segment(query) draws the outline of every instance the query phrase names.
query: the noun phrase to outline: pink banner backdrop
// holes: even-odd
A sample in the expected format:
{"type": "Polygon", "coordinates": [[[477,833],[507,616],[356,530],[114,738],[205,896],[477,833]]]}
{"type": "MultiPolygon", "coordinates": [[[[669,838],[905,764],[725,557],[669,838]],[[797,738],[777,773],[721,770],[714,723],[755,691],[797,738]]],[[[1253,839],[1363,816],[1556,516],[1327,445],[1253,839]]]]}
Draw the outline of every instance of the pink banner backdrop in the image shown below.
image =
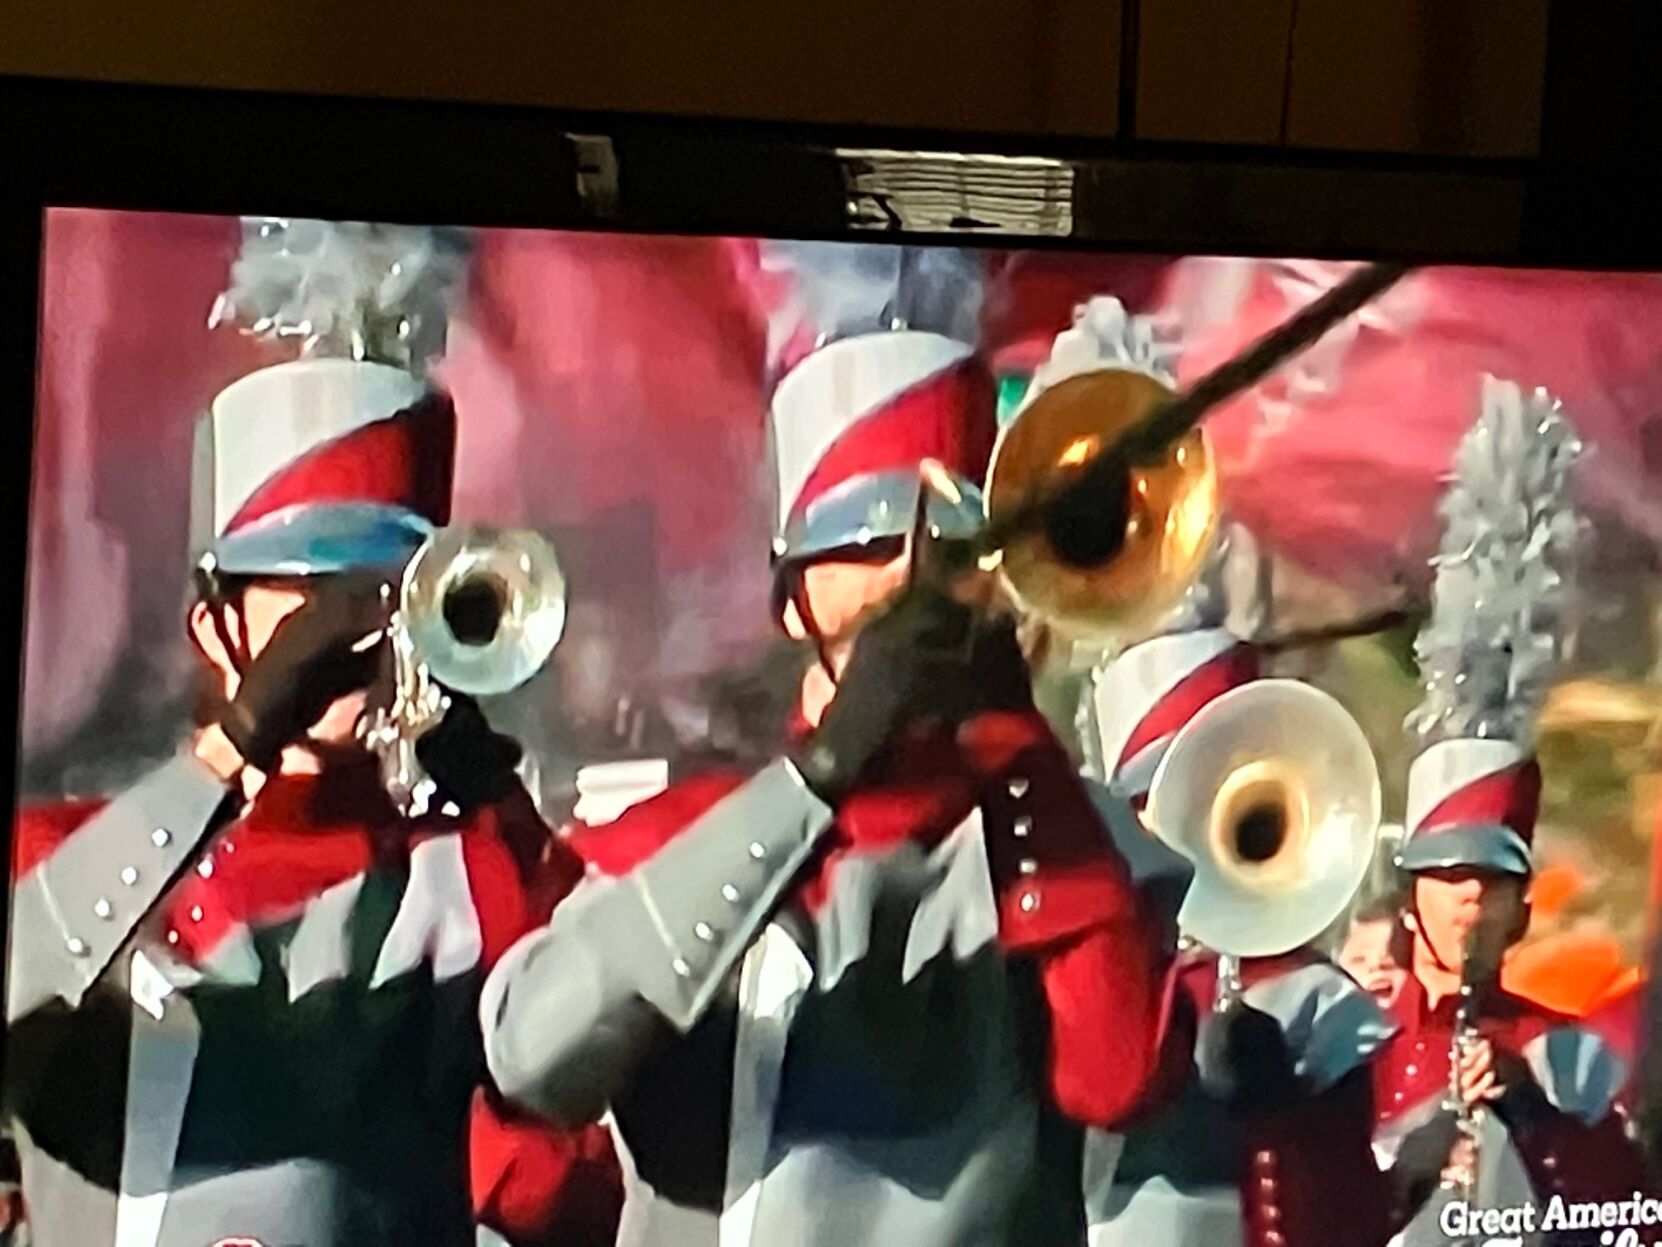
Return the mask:
{"type": "MultiPolygon", "coordinates": [[[[546,528],[558,539],[575,594],[569,635],[559,654],[560,692],[573,715],[603,718],[619,700],[658,705],[684,738],[700,732],[699,678],[755,662],[775,636],[767,612],[768,479],[765,432],[769,310],[781,295],[750,242],[493,231],[481,236],[441,370],[461,413],[457,518],[546,528]]],[[[86,787],[109,778],[84,768],[165,753],[181,725],[191,663],[182,630],[191,423],[219,387],[273,355],[233,329],[206,327],[239,241],[233,220],[58,210],[48,218],[30,554],[23,742],[27,782],[42,788],[86,787]]],[[[1587,496],[1603,527],[1651,562],[1662,535],[1662,349],[1662,281],[1650,276],[1436,269],[1418,273],[1271,383],[1219,412],[1211,422],[1230,509],[1277,555],[1357,601],[1389,598],[1399,580],[1421,583],[1438,528],[1435,506],[1453,446],[1472,418],[1482,371],[1554,388],[1591,444],[1587,496]]],[[[1160,313],[1184,334],[1183,374],[1190,378],[1333,282],[1342,266],[1303,263],[985,252],[984,345],[995,354],[1053,335],[1084,296],[1113,292],[1136,310],[1160,313]]]]}

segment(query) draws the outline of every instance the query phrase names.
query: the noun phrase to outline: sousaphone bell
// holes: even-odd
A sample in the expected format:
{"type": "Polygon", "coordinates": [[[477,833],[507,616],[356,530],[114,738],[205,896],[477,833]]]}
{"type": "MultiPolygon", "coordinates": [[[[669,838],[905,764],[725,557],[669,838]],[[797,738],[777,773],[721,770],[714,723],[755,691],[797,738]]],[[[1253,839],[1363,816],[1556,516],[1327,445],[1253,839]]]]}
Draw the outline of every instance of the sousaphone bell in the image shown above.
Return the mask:
{"type": "Polygon", "coordinates": [[[1190,938],[1228,959],[1275,956],[1299,948],[1321,934],[1342,914],[1361,885],[1373,859],[1381,815],[1381,783],[1374,753],[1356,720],[1332,696],[1300,681],[1268,678],[1235,688],[1212,701],[1176,735],[1155,772],[1144,817],[1153,834],[1193,863],[1194,877],[1179,914],[1179,927],[1190,938]]]}

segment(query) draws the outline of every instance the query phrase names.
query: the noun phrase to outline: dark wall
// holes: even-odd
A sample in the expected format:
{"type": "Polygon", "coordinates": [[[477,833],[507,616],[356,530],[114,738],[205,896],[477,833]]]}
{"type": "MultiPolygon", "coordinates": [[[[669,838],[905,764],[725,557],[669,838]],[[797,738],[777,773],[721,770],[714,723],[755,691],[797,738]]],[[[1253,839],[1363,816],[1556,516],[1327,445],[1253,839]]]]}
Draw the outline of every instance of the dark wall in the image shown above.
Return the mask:
{"type": "Polygon", "coordinates": [[[1276,143],[1357,150],[1505,156],[1533,156],[1540,142],[1550,0],[1145,0],[1129,15],[1118,0],[844,0],[836,4],[748,0],[698,5],[629,0],[579,6],[535,0],[458,0],[408,7],[301,0],[251,5],[205,0],[28,0],[8,13],[0,72],[115,80],[807,120],[1097,136],[1121,133],[1156,139],[1276,143]],[[1134,72],[1121,47],[1136,47],[1134,72]]]}

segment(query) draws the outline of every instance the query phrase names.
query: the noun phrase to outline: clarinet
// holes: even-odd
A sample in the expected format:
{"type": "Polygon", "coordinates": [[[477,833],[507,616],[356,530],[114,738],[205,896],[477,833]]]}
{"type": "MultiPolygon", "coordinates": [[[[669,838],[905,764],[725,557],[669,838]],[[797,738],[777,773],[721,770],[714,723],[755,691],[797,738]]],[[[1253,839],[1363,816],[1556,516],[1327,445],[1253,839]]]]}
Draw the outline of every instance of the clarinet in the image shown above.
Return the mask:
{"type": "Polygon", "coordinates": [[[1480,1110],[1464,1098],[1461,1086],[1461,1067],[1476,1032],[1475,986],[1463,980],[1450,1051],[1450,1078],[1445,1107],[1453,1111],[1460,1137],[1470,1142],[1472,1150],[1472,1165],[1464,1171],[1459,1187],[1462,1197],[1470,1203],[1474,1198],[1478,1160],[1477,1151],[1481,1134],[1480,1110]]]}
{"type": "Polygon", "coordinates": [[[1470,1203],[1475,1203],[1477,1178],[1481,1162],[1480,1148],[1483,1125],[1482,1107],[1467,1102],[1461,1087],[1461,1065],[1477,1037],[1481,998],[1498,969],[1493,940],[1485,923],[1480,922],[1468,935],[1465,942],[1460,989],[1449,1058],[1450,1072],[1445,1108],[1453,1112],[1460,1137],[1470,1142],[1471,1164],[1464,1171],[1459,1193],[1470,1203]]]}

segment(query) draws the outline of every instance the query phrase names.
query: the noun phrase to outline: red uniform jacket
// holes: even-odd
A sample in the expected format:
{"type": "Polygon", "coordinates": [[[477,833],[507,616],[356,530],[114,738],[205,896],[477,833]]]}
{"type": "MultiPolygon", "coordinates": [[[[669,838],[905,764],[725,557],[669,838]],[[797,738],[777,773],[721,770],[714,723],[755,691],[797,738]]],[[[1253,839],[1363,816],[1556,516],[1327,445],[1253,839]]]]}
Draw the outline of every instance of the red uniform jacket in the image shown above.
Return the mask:
{"type": "MultiPolygon", "coordinates": [[[[1625,1198],[1644,1186],[1642,1165],[1615,1103],[1625,1082],[1623,1063],[1594,1032],[1521,997],[1499,990],[1485,1004],[1477,1030],[1492,1043],[1504,1074],[1538,1088],[1537,1110],[1505,1123],[1513,1146],[1521,1156],[1535,1195],[1542,1204],[1559,1194],[1571,1202],[1625,1198]]],[[[1437,1113],[1449,1088],[1451,1051],[1458,1000],[1451,996],[1430,1009],[1419,981],[1410,976],[1391,1011],[1399,1029],[1375,1063],[1375,1091],[1379,1116],[1376,1140],[1397,1140],[1437,1113]]]]}
{"type": "MultiPolygon", "coordinates": [[[[210,983],[237,985],[250,981],[246,961],[261,933],[302,917],[325,892],[387,873],[409,881],[397,903],[400,915],[427,913],[426,932],[407,925],[409,950],[398,953],[398,919],[381,948],[376,977],[403,971],[420,956],[433,963],[433,974],[474,985],[517,938],[542,921],[581,875],[579,862],[550,833],[524,792],[460,820],[431,818],[408,824],[390,808],[373,773],[355,768],[315,776],[278,776],[269,781],[240,819],[207,840],[194,869],[174,883],[140,929],[141,939],[210,983]],[[442,885],[425,895],[414,863],[441,840],[459,854],[468,896],[442,896],[442,885]],[[456,946],[476,964],[440,966],[458,931],[467,932],[456,946]]],[[[610,1244],[621,1200],[621,1182],[607,1133],[600,1127],[566,1134],[513,1113],[483,1084],[473,1095],[467,1145],[475,1216],[516,1244],[610,1244]]],[[[45,860],[104,806],[99,801],[23,810],[15,826],[13,868],[19,880],[45,860]]],[[[434,1025],[477,1029],[471,1006],[454,1018],[445,1013],[434,1025]]],[[[317,985],[349,972],[344,965],[314,977],[317,985]]],[[[477,1040],[458,1039],[462,1063],[477,1040]]],[[[297,952],[289,966],[291,978],[302,973],[297,952]]],[[[373,887],[362,883],[358,913],[373,887]]],[[[353,928],[343,911],[342,930],[353,928]]]]}
{"type": "MultiPolygon", "coordinates": [[[[802,877],[797,897],[812,912],[829,894],[842,861],[912,841],[936,844],[980,806],[1001,944],[1007,956],[1031,959],[1037,968],[1049,1017],[1047,1083],[1055,1106],[1078,1123],[1105,1129],[1124,1125],[1169,1091],[1184,1063],[1165,1040],[1171,1023],[1172,983],[1154,924],[1066,752],[1036,711],[986,714],[960,728],[956,743],[933,738],[906,746],[884,773],[846,799],[837,811],[834,828],[802,877]]],[[[684,782],[602,827],[575,830],[569,842],[601,874],[621,874],[636,866],[745,781],[732,772],[684,782]]]]}
{"type": "Polygon", "coordinates": [[[1283,1051],[1265,1053],[1272,1062],[1290,1062],[1292,1076],[1278,1094],[1263,1094],[1267,1069],[1212,1049],[1221,1034],[1216,1006],[1218,959],[1208,952],[1183,957],[1177,973],[1184,1008],[1197,1019],[1202,1038],[1191,1080],[1175,1104],[1126,1138],[1108,1206],[1125,1210],[1102,1223],[1101,1242],[1116,1246],[1155,1237],[1188,1243],[1211,1240],[1238,1212],[1240,1232],[1223,1240],[1253,1247],[1381,1247],[1390,1236],[1388,1187],[1371,1153],[1372,1091],[1368,1062],[1388,1033],[1388,1021],[1365,993],[1327,959],[1310,950],[1240,962],[1242,1002],[1277,1025],[1283,1051]],[[1247,1094],[1231,1107],[1221,1077],[1247,1094]]]}

